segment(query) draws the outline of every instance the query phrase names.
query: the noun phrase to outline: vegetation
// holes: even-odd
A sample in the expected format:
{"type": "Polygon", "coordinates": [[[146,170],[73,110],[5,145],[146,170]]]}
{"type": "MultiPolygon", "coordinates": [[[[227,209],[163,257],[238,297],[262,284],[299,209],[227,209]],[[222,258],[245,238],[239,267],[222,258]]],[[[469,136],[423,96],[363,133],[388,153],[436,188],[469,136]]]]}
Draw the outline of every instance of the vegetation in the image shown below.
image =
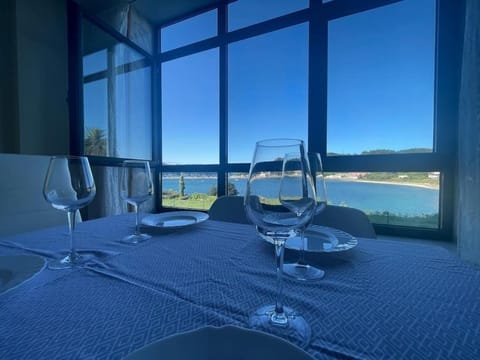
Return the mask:
{"type": "MultiPolygon", "coordinates": [[[[408,149],[398,150],[380,149],[370,150],[361,152],[360,155],[375,155],[396,154],[404,154],[425,153],[431,153],[433,149],[425,148],[410,148],[408,149]]],[[[343,154],[332,152],[330,152],[326,155],[330,156],[334,156],[355,155],[359,155],[357,154],[343,154]]]]}
{"type": "Polygon", "coordinates": [[[429,186],[434,187],[438,187],[439,183],[438,177],[434,176],[427,172],[370,172],[358,176],[359,180],[371,181],[386,182],[390,182],[410,184],[417,184],[429,186]]]}
{"type": "Polygon", "coordinates": [[[180,196],[185,196],[185,186],[184,177],[182,174],[179,179],[179,188],[180,196]]]}
{"type": "Polygon", "coordinates": [[[105,130],[96,128],[91,128],[87,130],[87,135],[84,142],[85,152],[86,155],[101,156],[107,156],[107,139],[105,134],[105,130]]]}
{"type": "MultiPolygon", "coordinates": [[[[227,187],[227,194],[231,196],[237,196],[239,193],[237,189],[236,188],[235,184],[228,182],[227,187]]],[[[213,196],[217,196],[217,188],[216,186],[212,186],[209,191],[209,195],[213,196]]]]}
{"type": "Polygon", "coordinates": [[[416,227],[433,228],[438,228],[438,214],[427,214],[416,216],[408,216],[397,214],[391,213],[386,211],[384,212],[367,212],[367,215],[372,223],[380,224],[384,224],[406,226],[416,227]]]}
{"type": "MultiPolygon", "coordinates": [[[[217,197],[217,188],[213,187],[210,189],[209,194],[202,193],[184,194],[182,195],[182,181],[183,176],[181,176],[179,182],[179,191],[169,189],[163,192],[162,199],[163,206],[170,207],[203,210],[208,210],[217,197]]],[[[233,196],[238,195],[238,191],[233,183],[228,182],[228,194],[233,196]]],[[[185,190],[185,186],[183,183],[183,191],[185,190]]]]}
{"type": "Polygon", "coordinates": [[[204,210],[208,210],[216,199],[217,197],[202,193],[195,193],[188,196],[181,198],[177,192],[177,196],[169,196],[164,191],[162,200],[163,206],[168,207],[183,208],[187,209],[204,210]]]}

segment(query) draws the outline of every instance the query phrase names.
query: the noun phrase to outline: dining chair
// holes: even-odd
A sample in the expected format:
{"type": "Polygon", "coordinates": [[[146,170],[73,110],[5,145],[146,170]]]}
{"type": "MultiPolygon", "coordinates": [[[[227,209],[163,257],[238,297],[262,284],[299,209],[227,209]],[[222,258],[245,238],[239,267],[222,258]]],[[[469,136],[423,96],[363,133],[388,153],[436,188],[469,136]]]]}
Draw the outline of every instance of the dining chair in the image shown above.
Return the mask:
{"type": "MultiPolygon", "coordinates": [[[[0,236],[5,236],[39,229],[54,226],[62,225],[66,226],[67,222],[67,218],[65,212],[53,208],[45,199],[43,195],[43,186],[45,177],[50,161],[50,156],[39,155],[7,154],[2,153],[0,156],[0,236]]],[[[77,211],[77,221],[81,220],[80,214],[77,211]]]]}
{"type": "MultiPolygon", "coordinates": [[[[368,217],[364,212],[358,209],[349,207],[332,205],[327,205],[325,209],[312,220],[312,224],[326,226],[336,228],[357,237],[370,238],[376,238],[375,230],[368,217]]],[[[216,199],[209,211],[209,218],[214,220],[247,224],[251,223],[246,216],[244,208],[244,198],[241,196],[223,196],[216,199]]]]}
{"type": "Polygon", "coordinates": [[[326,226],[339,229],[348,233],[356,237],[371,238],[376,238],[376,232],[367,215],[362,211],[358,209],[344,206],[331,205],[327,205],[324,210],[314,217],[311,224],[326,226]]]}
{"type": "Polygon", "coordinates": [[[221,196],[215,200],[210,208],[209,213],[209,218],[213,220],[246,224],[251,224],[246,215],[244,208],[244,196],[221,196]]]}

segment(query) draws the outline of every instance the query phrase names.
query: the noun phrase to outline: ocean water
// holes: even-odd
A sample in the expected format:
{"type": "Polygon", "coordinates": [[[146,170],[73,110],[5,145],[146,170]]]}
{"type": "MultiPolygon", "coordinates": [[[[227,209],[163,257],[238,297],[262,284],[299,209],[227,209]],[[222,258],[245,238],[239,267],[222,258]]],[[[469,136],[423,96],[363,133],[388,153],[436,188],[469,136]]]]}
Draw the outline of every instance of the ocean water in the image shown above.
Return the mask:
{"type": "MultiPolygon", "coordinates": [[[[439,190],[412,186],[360,182],[350,181],[326,180],[327,196],[329,203],[337,205],[344,205],[361,209],[367,212],[388,212],[406,216],[412,216],[438,213],[439,199],[439,190]]],[[[184,181],[186,194],[201,193],[209,193],[210,189],[216,185],[216,178],[197,178],[193,179],[187,178],[184,181]]],[[[179,187],[179,179],[163,179],[163,191],[170,189],[178,191],[179,187]]],[[[229,180],[234,184],[240,195],[244,195],[246,187],[246,179],[242,178],[238,179],[237,178],[229,180]]],[[[276,188],[272,182],[280,180],[265,180],[265,186],[268,190],[276,188]]]]}

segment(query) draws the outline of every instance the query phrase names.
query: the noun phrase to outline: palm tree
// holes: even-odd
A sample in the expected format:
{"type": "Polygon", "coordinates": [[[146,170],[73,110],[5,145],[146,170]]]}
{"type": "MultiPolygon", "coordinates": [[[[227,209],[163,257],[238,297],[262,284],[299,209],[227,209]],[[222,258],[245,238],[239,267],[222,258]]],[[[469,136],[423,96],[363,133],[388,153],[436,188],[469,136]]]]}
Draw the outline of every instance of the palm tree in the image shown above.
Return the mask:
{"type": "Polygon", "coordinates": [[[84,142],[85,150],[85,155],[106,156],[107,154],[107,141],[105,133],[105,130],[96,128],[89,128],[87,131],[87,135],[85,138],[85,144],[84,142]]]}

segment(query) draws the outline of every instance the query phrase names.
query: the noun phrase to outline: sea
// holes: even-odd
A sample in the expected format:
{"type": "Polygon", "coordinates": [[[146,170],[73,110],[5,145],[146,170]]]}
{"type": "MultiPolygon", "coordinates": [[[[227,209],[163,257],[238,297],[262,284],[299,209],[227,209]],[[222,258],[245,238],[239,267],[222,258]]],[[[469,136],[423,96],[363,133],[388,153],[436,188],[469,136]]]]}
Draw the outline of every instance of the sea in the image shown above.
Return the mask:
{"type": "MultiPolygon", "coordinates": [[[[336,205],[341,205],[353,207],[361,209],[367,212],[386,212],[393,213],[404,216],[416,216],[438,214],[439,204],[439,190],[423,187],[392,184],[363,182],[327,179],[326,186],[328,203],[336,205]]],[[[211,188],[216,186],[216,178],[184,178],[185,194],[190,195],[194,193],[209,193],[211,188]]],[[[179,187],[179,178],[164,178],[162,185],[164,191],[169,189],[178,191],[179,187]]],[[[241,196],[245,194],[247,178],[233,178],[230,179],[241,196]]],[[[265,181],[265,188],[274,190],[275,186],[271,182],[280,180],[270,179],[265,181]]]]}

